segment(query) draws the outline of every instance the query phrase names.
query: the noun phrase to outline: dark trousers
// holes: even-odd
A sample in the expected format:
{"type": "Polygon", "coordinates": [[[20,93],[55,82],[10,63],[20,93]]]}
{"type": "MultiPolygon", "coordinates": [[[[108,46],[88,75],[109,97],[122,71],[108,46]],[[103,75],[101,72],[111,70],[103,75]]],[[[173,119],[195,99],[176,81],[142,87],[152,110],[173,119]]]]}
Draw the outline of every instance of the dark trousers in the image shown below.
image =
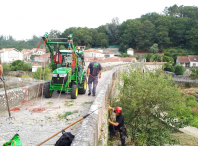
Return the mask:
{"type": "Polygon", "coordinates": [[[91,93],[91,91],[92,91],[92,93],[94,95],[96,94],[96,88],[98,83],[98,76],[94,76],[93,77],[90,74],[88,80],[89,93],[91,93]],[[93,90],[92,90],[92,83],[93,83],[93,90]],[[93,78],[94,77],[94,78],[93,78]]]}
{"type": "Polygon", "coordinates": [[[123,132],[121,132],[119,128],[115,126],[114,126],[111,124],[109,124],[110,137],[111,136],[115,136],[115,130],[118,130],[120,134],[120,138],[122,143],[122,146],[126,146],[125,143],[125,136],[123,132]]]}

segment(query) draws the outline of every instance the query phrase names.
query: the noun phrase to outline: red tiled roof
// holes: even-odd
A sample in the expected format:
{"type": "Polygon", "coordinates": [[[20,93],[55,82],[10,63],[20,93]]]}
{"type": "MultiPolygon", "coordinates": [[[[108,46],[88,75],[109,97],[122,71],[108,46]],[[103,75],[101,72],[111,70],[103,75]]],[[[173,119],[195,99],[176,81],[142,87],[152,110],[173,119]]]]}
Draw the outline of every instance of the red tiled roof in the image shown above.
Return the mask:
{"type": "Polygon", "coordinates": [[[24,49],[20,52],[24,51],[27,52],[31,52],[31,50],[29,49],[24,49]]]}
{"type": "Polygon", "coordinates": [[[43,49],[33,48],[32,50],[37,50],[38,49],[38,51],[42,51],[45,52],[45,51],[44,47],[43,49]]]}
{"type": "Polygon", "coordinates": [[[188,56],[192,56],[190,55],[186,56],[177,56],[178,62],[181,63],[189,63],[190,62],[188,56]]]}
{"type": "Polygon", "coordinates": [[[32,65],[35,66],[40,66],[42,65],[36,64],[32,65]]]}
{"type": "Polygon", "coordinates": [[[192,62],[198,62],[198,55],[188,55],[189,61],[192,62]]]}
{"type": "Polygon", "coordinates": [[[5,48],[7,49],[4,48],[0,50],[0,52],[4,52],[15,49],[16,48],[5,48]]]}
{"type": "Polygon", "coordinates": [[[31,54],[29,53],[31,52],[27,52],[23,53],[23,55],[31,54]]]}
{"type": "Polygon", "coordinates": [[[168,63],[166,62],[146,62],[146,65],[163,65],[164,63],[168,63]]]}
{"type": "Polygon", "coordinates": [[[87,49],[89,50],[84,50],[84,52],[92,52],[97,53],[101,53],[101,52],[95,49],[87,49]]]}
{"type": "Polygon", "coordinates": [[[126,50],[133,50],[135,49],[129,48],[126,50]]]}

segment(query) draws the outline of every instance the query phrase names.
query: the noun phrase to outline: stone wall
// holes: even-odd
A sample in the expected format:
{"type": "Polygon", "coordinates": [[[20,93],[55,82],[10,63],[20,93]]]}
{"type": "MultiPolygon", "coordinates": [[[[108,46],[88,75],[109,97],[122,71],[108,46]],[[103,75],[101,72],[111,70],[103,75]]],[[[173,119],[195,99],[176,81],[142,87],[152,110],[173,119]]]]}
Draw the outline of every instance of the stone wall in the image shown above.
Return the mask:
{"type": "MultiPolygon", "coordinates": [[[[95,99],[89,111],[90,114],[93,110],[97,110],[85,119],[83,120],[82,124],[73,141],[71,146],[102,146],[107,145],[108,135],[108,120],[107,122],[108,116],[108,108],[107,101],[109,97],[113,97],[118,93],[116,89],[116,84],[119,82],[120,83],[119,79],[120,71],[126,70],[126,66],[120,66],[112,69],[106,82],[106,83],[102,85],[105,86],[99,93],[95,99]]],[[[143,71],[144,66],[143,63],[131,63],[135,68],[137,67],[141,67],[143,71]]]]}
{"type": "Polygon", "coordinates": [[[20,71],[10,71],[9,73],[8,71],[8,76],[11,76],[20,77],[24,75],[25,75],[29,74],[27,75],[32,76],[32,72],[20,71]]]}
{"type": "MultiPolygon", "coordinates": [[[[43,83],[40,83],[40,87],[39,88],[39,83],[36,83],[36,84],[24,87],[13,89],[7,90],[7,93],[9,105],[10,109],[16,107],[14,106],[19,106],[20,104],[21,106],[23,99],[24,101],[26,96],[26,100],[30,100],[37,97],[38,90],[39,92],[38,96],[41,96],[41,94],[43,83]]],[[[5,91],[1,91],[3,92],[0,92],[0,112],[6,111],[7,110],[7,106],[5,94],[5,91]]],[[[46,84],[48,82],[50,82],[48,81],[46,82],[44,83],[46,84]]]]}
{"type": "Polygon", "coordinates": [[[175,75],[175,73],[166,71],[165,73],[171,75],[173,79],[172,79],[175,83],[176,84],[182,87],[184,87],[186,83],[189,84],[190,87],[198,87],[198,80],[197,79],[193,80],[188,76],[180,75],[175,75]]]}

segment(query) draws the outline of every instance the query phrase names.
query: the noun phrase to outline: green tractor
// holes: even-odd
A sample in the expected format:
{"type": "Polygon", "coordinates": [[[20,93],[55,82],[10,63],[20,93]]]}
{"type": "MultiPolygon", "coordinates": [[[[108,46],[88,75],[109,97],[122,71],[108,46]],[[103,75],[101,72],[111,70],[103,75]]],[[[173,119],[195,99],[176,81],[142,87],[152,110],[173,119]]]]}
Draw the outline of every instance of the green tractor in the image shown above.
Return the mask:
{"type": "MultiPolygon", "coordinates": [[[[81,94],[86,94],[87,84],[86,72],[83,67],[85,65],[83,52],[78,49],[78,51],[76,48],[73,43],[73,36],[71,33],[68,37],[66,42],[53,42],[50,40],[57,39],[57,38],[48,38],[48,33],[44,33],[46,34],[42,37],[43,40],[46,44],[50,51],[50,56],[52,65],[53,73],[50,83],[46,84],[45,84],[43,93],[44,93],[45,98],[51,98],[54,91],[57,91],[58,93],[69,92],[71,93],[71,99],[76,99],[78,95],[78,93],[81,94]],[[59,45],[63,45],[70,49],[67,50],[59,50],[59,45]],[[57,45],[56,49],[56,53],[54,55],[54,51],[55,45],[57,45]]],[[[65,39],[63,38],[58,38],[60,39],[65,39]]]]}

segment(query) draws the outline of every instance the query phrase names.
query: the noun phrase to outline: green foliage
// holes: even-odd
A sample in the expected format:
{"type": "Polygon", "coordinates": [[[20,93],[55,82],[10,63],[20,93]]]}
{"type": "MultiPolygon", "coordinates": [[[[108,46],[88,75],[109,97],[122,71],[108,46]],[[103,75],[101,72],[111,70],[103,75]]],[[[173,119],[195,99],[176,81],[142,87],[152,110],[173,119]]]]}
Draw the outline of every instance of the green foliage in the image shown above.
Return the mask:
{"type": "Polygon", "coordinates": [[[175,65],[174,69],[174,73],[177,75],[183,75],[185,71],[185,68],[183,66],[179,65],[175,65]]]}
{"type": "Polygon", "coordinates": [[[30,63],[24,63],[22,69],[24,71],[32,71],[32,63],[30,66],[30,63]]]}
{"type": "Polygon", "coordinates": [[[19,60],[15,60],[17,61],[12,62],[10,66],[11,66],[11,71],[14,71],[23,70],[24,61],[19,60]]]}
{"type": "Polygon", "coordinates": [[[104,38],[101,42],[101,47],[108,48],[108,41],[105,39],[104,38]]]}
{"type": "Polygon", "coordinates": [[[45,67],[45,74],[44,72],[44,68],[41,68],[39,67],[36,72],[33,73],[33,78],[40,80],[43,80],[43,74],[44,76],[44,80],[47,80],[49,78],[51,71],[52,70],[48,67],[45,67]],[[41,73],[41,78],[40,76],[41,73]]]}
{"type": "Polygon", "coordinates": [[[22,75],[21,78],[30,78],[30,76],[26,74],[27,75],[22,75]]]}
{"type": "Polygon", "coordinates": [[[174,64],[174,59],[172,57],[164,56],[163,57],[163,62],[168,62],[166,63],[174,64]]]}
{"type": "Polygon", "coordinates": [[[153,44],[150,48],[150,52],[155,54],[158,53],[159,49],[158,48],[158,44],[154,43],[156,44],[153,44]]]}
{"type": "Polygon", "coordinates": [[[61,45],[59,49],[62,50],[66,50],[65,46],[63,45],[61,45]]]}
{"type": "Polygon", "coordinates": [[[192,69],[191,70],[192,72],[190,76],[198,76],[198,70],[192,69]]]}
{"type": "Polygon", "coordinates": [[[187,121],[182,119],[178,122],[174,120],[179,114],[183,115],[188,110],[185,106],[185,101],[183,96],[182,98],[179,88],[175,85],[173,83],[170,79],[171,77],[164,81],[165,75],[159,72],[157,74],[150,72],[142,74],[140,69],[136,69],[130,66],[127,71],[126,69],[120,74],[123,85],[117,83],[117,88],[119,95],[113,101],[113,106],[117,106],[122,107],[123,112],[122,113],[125,119],[125,122],[127,125],[128,134],[131,138],[132,142],[137,141],[138,145],[156,145],[173,144],[173,142],[170,133],[174,129],[170,126],[165,125],[158,119],[161,118],[167,122],[167,124],[171,124],[177,128],[184,126],[187,121]],[[162,112],[167,112],[163,117],[161,114],[162,112]],[[180,112],[178,115],[178,111],[180,112]]]}
{"type": "Polygon", "coordinates": [[[100,47],[102,47],[102,40],[104,44],[104,40],[108,40],[108,36],[104,33],[99,33],[96,40],[96,45],[100,47]]]}
{"type": "Polygon", "coordinates": [[[171,71],[173,71],[173,67],[171,63],[168,62],[164,64],[163,67],[165,71],[173,72],[171,71]]]}
{"type": "Polygon", "coordinates": [[[193,101],[194,100],[190,100],[186,102],[186,105],[190,107],[193,107],[198,105],[198,104],[195,100],[193,101]]]}
{"type": "Polygon", "coordinates": [[[146,58],[146,62],[162,62],[162,58],[163,59],[161,55],[157,54],[147,54],[145,55],[144,56],[145,60],[146,58]]]}
{"type": "Polygon", "coordinates": [[[187,101],[191,101],[189,100],[195,101],[195,97],[191,95],[187,96],[187,101]]]}
{"type": "Polygon", "coordinates": [[[11,71],[10,65],[8,63],[4,63],[2,64],[3,70],[3,75],[6,76],[7,75],[9,71],[11,71]]]}
{"type": "Polygon", "coordinates": [[[122,57],[129,57],[132,56],[126,53],[123,53],[119,56],[122,57]]]}

